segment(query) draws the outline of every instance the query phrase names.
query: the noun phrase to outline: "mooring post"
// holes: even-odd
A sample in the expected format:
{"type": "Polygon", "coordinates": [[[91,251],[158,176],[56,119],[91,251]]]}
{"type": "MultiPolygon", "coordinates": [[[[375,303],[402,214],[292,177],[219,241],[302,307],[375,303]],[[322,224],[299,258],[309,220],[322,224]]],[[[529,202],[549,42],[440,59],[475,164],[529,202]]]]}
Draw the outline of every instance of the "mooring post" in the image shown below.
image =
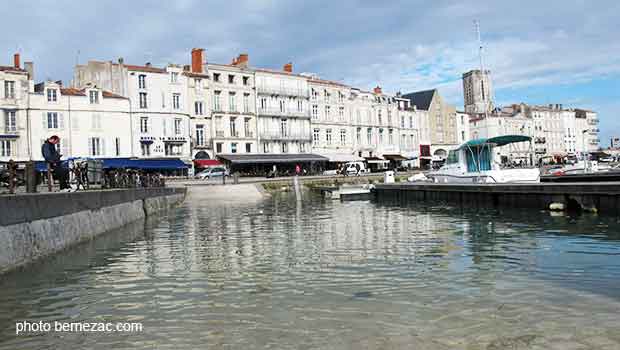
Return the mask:
{"type": "Polygon", "coordinates": [[[16,169],[17,167],[15,163],[11,158],[8,163],[9,173],[9,191],[10,195],[15,193],[16,178],[16,169]]]}
{"type": "Polygon", "coordinates": [[[36,193],[37,191],[37,175],[34,161],[30,161],[26,163],[25,172],[25,179],[26,185],[25,183],[27,193],[36,193]]]}

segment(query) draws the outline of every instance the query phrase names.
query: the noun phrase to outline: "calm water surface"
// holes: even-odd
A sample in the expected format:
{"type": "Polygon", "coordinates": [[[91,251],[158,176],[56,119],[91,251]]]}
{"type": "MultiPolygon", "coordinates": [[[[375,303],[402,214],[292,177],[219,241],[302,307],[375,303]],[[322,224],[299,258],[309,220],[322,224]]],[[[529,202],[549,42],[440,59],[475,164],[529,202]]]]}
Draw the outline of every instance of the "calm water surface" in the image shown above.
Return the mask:
{"type": "Polygon", "coordinates": [[[299,204],[286,195],[255,203],[215,203],[196,193],[184,205],[152,221],[136,223],[15,273],[0,277],[0,349],[43,348],[48,349],[201,349],[404,349],[620,349],[620,225],[615,219],[593,216],[555,216],[537,211],[479,212],[447,207],[400,206],[387,203],[357,202],[334,202],[311,198],[299,204]],[[15,322],[26,321],[143,322],[142,333],[33,333],[15,336],[15,322]]]}

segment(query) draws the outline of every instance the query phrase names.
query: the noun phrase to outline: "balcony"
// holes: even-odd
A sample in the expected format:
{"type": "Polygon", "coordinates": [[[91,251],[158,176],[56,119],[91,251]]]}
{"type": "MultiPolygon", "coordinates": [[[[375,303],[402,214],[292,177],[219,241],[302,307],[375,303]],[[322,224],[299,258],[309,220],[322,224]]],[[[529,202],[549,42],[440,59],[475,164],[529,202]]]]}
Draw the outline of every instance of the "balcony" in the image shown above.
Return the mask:
{"type": "Polygon", "coordinates": [[[224,131],[216,131],[216,137],[224,137],[224,131]]]}
{"type": "Polygon", "coordinates": [[[19,136],[19,131],[15,128],[9,127],[5,127],[3,131],[3,135],[14,136],[19,136]]]}
{"type": "Polygon", "coordinates": [[[599,119],[598,118],[594,118],[592,119],[588,119],[587,121],[589,125],[597,125],[599,123],[599,119]]]}
{"type": "Polygon", "coordinates": [[[193,137],[192,140],[193,148],[198,149],[211,149],[213,148],[212,144],[214,142],[210,139],[204,139],[202,143],[200,144],[197,143],[195,137],[193,137]]]}
{"type": "Polygon", "coordinates": [[[312,140],[312,135],[308,132],[309,133],[295,132],[296,133],[289,132],[284,134],[280,132],[261,132],[259,137],[263,140],[280,140],[285,141],[289,140],[293,141],[297,140],[310,141],[312,140]]]}
{"type": "Polygon", "coordinates": [[[542,144],[546,143],[546,138],[544,137],[537,137],[534,142],[537,144],[542,144]]]}
{"type": "Polygon", "coordinates": [[[310,112],[308,111],[304,111],[300,112],[296,110],[292,111],[282,111],[279,109],[259,109],[258,111],[258,115],[261,116],[272,116],[283,117],[306,118],[310,118],[310,112]]]}
{"type": "Polygon", "coordinates": [[[538,154],[546,154],[547,152],[546,153],[546,148],[535,148],[535,153],[538,154]]]}
{"type": "Polygon", "coordinates": [[[298,97],[309,98],[309,89],[286,88],[270,86],[258,86],[256,91],[260,94],[275,95],[287,96],[298,97]]]}

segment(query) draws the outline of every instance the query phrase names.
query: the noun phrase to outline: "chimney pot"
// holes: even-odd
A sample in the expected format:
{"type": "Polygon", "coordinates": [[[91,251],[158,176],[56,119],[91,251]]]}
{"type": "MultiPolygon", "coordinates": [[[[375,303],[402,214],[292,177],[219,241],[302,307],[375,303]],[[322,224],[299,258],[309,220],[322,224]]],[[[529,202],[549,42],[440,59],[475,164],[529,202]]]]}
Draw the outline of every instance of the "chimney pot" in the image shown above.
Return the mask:
{"type": "Polygon", "coordinates": [[[238,66],[244,68],[248,68],[249,58],[248,54],[244,53],[241,54],[240,53],[236,59],[237,60],[233,59],[233,65],[238,66]]]}
{"type": "Polygon", "coordinates": [[[285,72],[292,73],[293,69],[293,66],[291,62],[287,63],[283,66],[283,71],[285,72]]]}
{"type": "Polygon", "coordinates": [[[144,65],[147,67],[151,67],[151,62],[148,62],[144,65]]]}
{"type": "Polygon", "coordinates": [[[123,57],[119,57],[118,59],[118,63],[121,65],[125,64],[124,63],[124,61],[123,57]]]}
{"type": "Polygon", "coordinates": [[[382,90],[380,86],[376,86],[373,91],[374,91],[375,94],[382,94],[382,90]]]}
{"type": "Polygon", "coordinates": [[[14,56],[14,68],[20,68],[20,55],[19,53],[15,53],[14,56]]]}

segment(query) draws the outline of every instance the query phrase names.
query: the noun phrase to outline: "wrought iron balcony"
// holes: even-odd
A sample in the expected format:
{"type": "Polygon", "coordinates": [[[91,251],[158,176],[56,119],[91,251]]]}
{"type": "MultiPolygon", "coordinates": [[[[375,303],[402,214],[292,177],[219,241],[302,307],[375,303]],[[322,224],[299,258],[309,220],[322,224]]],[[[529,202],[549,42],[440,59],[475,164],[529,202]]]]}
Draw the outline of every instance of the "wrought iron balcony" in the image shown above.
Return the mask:
{"type": "Polygon", "coordinates": [[[275,95],[288,96],[308,98],[309,96],[309,90],[307,89],[287,88],[271,86],[257,86],[257,90],[259,94],[264,94],[275,95]]]}
{"type": "Polygon", "coordinates": [[[312,140],[312,136],[310,133],[296,132],[289,132],[285,133],[277,132],[260,132],[260,138],[264,140],[299,140],[308,141],[312,140]]]}
{"type": "Polygon", "coordinates": [[[287,110],[283,111],[279,109],[275,108],[277,109],[259,109],[257,113],[261,116],[273,116],[282,117],[303,118],[310,118],[310,111],[303,111],[291,110],[287,111],[287,110]]]}

